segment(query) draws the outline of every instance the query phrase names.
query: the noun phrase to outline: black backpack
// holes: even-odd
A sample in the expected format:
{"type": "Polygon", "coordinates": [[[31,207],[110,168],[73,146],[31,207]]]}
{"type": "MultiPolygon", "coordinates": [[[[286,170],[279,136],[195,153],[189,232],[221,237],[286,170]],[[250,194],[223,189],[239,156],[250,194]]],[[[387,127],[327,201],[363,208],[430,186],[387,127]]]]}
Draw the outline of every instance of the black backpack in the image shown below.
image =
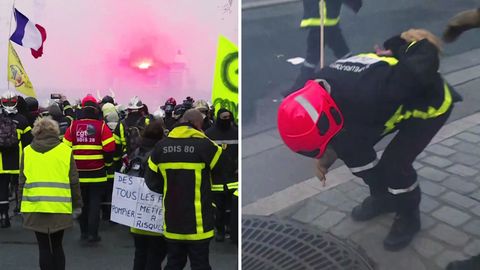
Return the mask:
{"type": "Polygon", "coordinates": [[[13,147],[14,146],[18,145],[19,140],[18,140],[16,128],[16,124],[14,120],[4,114],[0,114],[0,149],[13,147]]]}
{"type": "Polygon", "coordinates": [[[129,163],[125,171],[125,174],[132,176],[139,177],[144,177],[145,172],[148,165],[148,159],[153,151],[153,149],[150,150],[145,152],[141,152],[139,147],[137,148],[129,159],[129,163]]]}

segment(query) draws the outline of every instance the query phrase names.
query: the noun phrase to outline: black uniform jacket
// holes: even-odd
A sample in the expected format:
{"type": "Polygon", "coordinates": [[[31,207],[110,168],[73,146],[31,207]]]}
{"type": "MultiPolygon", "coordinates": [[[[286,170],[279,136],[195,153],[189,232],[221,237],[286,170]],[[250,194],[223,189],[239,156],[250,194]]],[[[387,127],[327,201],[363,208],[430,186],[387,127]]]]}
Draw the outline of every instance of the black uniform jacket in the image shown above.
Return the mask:
{"type": "Polygon", "coordinates": [[[213,237],[214,220],[213,216],[214,210],[212,202],[211,183],[211,176],[222,167],[221,157],[222,149],[203,134],[188,124],[180,124],[169,133],[168,137],[158,142],[148,162],[149,167],[146,172],[145,178],[147,186],[152,190],[164,194],[164,235],[168,240],[191,241],[205,240],[213,237]]]}
{"type": "Polygon", "coordinates": [[[330,144],[349,168],[360,167],[370,163],[376,159],[376,154],[373,147],[383,136],[396,130],[401,122],[414,118],[426,119],[436,117],[448,111],[455,100],[452,100],[452,92],[437,71],[439,67],[438,51],[427,39],[410,44],[402,45],[394,57],[382,57],[372,53],[360,54],[348,58],[340,59],[320,71],[316,78],[323,78],[331,85],[331,95],[337,104],[344,117],[344,127],[341,132],[334,137],[330,144]]]}

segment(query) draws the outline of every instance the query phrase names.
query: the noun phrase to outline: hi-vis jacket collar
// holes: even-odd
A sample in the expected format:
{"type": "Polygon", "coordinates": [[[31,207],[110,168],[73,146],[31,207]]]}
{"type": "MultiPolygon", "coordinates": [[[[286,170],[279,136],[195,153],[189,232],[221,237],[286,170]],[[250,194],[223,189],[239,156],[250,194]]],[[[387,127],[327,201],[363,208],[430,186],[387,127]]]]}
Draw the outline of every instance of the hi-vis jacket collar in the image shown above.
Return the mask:
{"type": "Polygon", "coordinates": [[[169,138],[208,138],[205,134],[188,125],[189,124],[184,124],[186,125],[181,125],[174,128],[168,135],[169,138]]]}

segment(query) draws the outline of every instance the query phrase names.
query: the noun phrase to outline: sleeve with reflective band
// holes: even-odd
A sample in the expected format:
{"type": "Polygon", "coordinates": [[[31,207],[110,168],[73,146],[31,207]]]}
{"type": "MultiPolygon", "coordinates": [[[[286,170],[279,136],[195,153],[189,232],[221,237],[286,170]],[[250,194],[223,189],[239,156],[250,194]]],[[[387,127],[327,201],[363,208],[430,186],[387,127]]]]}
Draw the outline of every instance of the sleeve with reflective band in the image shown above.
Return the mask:
{"type": "Polygon", "coordinates": [[[440,106],[436,108],[428,105],[428,109],[425,111],[415,109],[411,110],[405,110],[403,105],[399,106],[399,107],[394,114],[385,124],[385,128],[383,134],[386,134],[394,130],[397,124],[404,120],[407,120],[413,117],[414,118],[425,119],[434,118],[444,114],[449,110],[452,104],[452,98],[450,90],[447,83],[443,82],[443,101],[440,106]]]}
{"type": "Polygon", "coordinates": [[[213,157],[211,161],[209,166],[211,170],[212,169],[213,169],[217,163],[219,159],[222,152],[222,148],[219,146],[215,144],[215,145],[217,148],[217,149],[214,156],[213,157]]]}
{"type": "Polygon", "coordinates": [[[230,182],[226,184],[228,185],[227,186],[228,190],[233,190],[238,189],[238,182],[230,182]]]}
{"type": "Polygon", "coordinates": [[[211,190],[215,192],[223,192],[224,190],[224,185],[222,184],[212,184],[212,186],[211,190]]]}
{"type": "Polygon", "coordinates": [[[71,149],[66,145],[62,143],[45,153],[39,153],[35,151],[29,146],[25,148],[24,159],[24,172],[26,180],[23,192],[21,207],[21,212],[54,213],[61,213],[68,214],[72,213],[72,203],[69,174],[70,170],[70,161],[71,149]]]}
{"type": "Polygon", "coordinates": [[[115,150],[115,140],[113,137],[111,130],[106,125],[104,121],[102,121],[101,138],[101,143],[103,147],[103,151],[106,152],[114,152],[115,150]]]}

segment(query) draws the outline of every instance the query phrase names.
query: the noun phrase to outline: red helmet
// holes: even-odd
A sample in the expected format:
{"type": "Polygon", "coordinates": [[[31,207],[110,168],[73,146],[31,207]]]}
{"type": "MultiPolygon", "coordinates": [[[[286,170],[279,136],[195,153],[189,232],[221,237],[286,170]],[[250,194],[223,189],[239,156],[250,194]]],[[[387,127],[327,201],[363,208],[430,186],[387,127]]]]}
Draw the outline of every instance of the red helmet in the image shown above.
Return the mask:
{"type": "MultiPolygon", "coordinates": [[[[85,107],[87,102],[89,102],[97,104],[97,101],[95,97],[94,97],[90,94],[89,94],[83,98],[81,104],[83,109],[83,107],[85,107]]],[[[87,105],[88,107],[88,104],[87,105]]]]}
{"type": "Polygon", "coordinates": [[[323,154],[329,142],[343,127],[343,117],[338,107],[327,91],[317,82],[309,80],[303,88],[291,94],[284,99],[280,105],[278,112],[278,128],[282,139],[287,146],[295,152],[309,157],[320,158],[323,154]]]}
{"type": "Polygon", "coordinates": [[[165,103],[165,105],[172,105],[174,108],[176,105],[176,100],[172,97],[170,97],[170,99],[169,97],[165,103]]]}

